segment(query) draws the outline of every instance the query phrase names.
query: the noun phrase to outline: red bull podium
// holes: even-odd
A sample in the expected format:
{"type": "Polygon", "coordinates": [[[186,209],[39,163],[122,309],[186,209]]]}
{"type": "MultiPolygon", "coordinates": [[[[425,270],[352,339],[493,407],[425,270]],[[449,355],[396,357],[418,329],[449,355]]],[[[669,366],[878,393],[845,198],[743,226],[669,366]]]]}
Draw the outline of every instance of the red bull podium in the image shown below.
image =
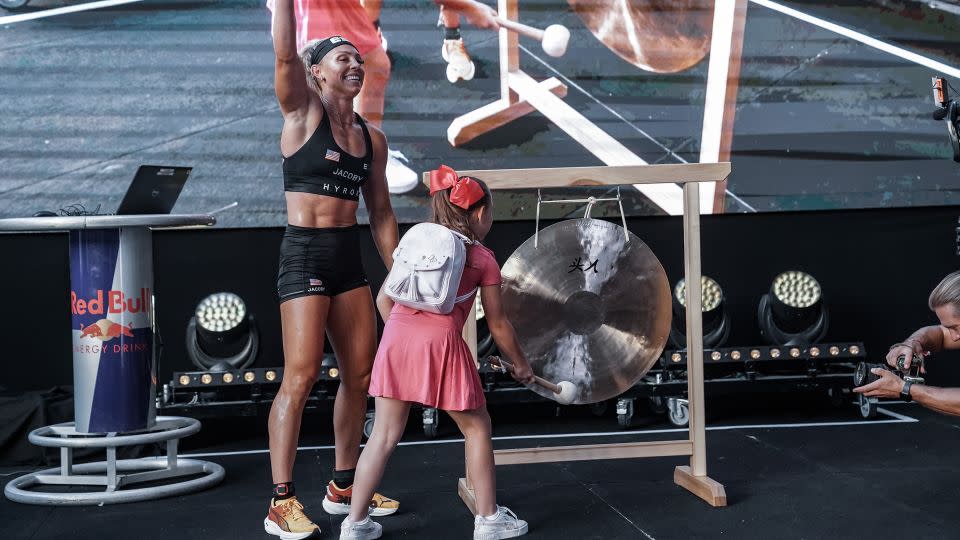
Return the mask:
{"type": "Polygon", "coordinates": [[[200,430],[199,420],[180,417],[156,417],[156,371],[154,313],[152,229],[209,226],[216,224],[213,215],[132,215],[104,216],[83,216],[0,219],[0,232],[36,232],[69,231],[71,291],[70,296],[75,421],[36,429],[28,437],[34,445],[61,448],[61,467],[28,474],[6,484],[5,497],[16,502],[55,505],[77,505],[131,502],[175,495],[212,487],[222,480],[225,470],[215,463],[177,458],[177,441],[200,430]],[[166,441],[167,457],[116,460],[116,449],[121,446],[150,444],[166,441]],[[106,452],[106,462],[73,464],[74,448],[103,448],[106,452]],[[96,491],[47,492],[30,489],[45,485],[96,486],[96,491]],[[127,488],[141,482],[151,482],[151,487],[127,488]]]}

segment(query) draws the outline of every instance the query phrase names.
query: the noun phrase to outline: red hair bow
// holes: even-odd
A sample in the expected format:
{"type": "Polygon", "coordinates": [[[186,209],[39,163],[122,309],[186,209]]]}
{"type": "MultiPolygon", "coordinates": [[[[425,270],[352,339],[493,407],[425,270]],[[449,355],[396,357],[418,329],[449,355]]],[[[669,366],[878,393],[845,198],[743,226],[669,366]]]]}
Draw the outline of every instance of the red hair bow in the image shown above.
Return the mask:
{"type": "Polygon", "coordinates": [[[481,186],[475,181],[468,177],[461,177],[450,167],[441,165],[438,169],[430,172],[430,196],[439,191],[451,188],[450,202],[465,210],[469,209],[472,205],[483,198],[485,194],[481,186]]]}

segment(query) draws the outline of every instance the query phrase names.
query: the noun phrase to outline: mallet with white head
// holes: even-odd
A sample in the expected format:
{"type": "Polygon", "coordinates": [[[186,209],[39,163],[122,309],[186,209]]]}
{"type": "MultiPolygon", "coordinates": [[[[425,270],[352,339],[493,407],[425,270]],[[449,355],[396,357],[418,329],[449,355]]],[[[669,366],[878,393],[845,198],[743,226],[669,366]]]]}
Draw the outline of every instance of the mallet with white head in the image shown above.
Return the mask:
{"type": "Polygon", "coordinates": [[[518,22],[498,17],[497,19],[500,25],[509,30],[528,37],[540,42],[545,53],[554,57],[559,57],[565,54],[570,37],[570,30],[563,26],[558,24],[549,25],[544,31],[518,22]]]}
{"type": "MultiPolygon", "coordinates": [[[[561,381],[555,384],[538,376],[534,376],[534,382],[538,385],[549,390],[554,394],[553,399],[561,404],[570,404],[577,398],[577,386],[568,381],[561,381]]],[[[508,361],[496,356],[489,356],[488,361],[499,365],[501,369],[513,371],[514,365],[508,361]]]]}

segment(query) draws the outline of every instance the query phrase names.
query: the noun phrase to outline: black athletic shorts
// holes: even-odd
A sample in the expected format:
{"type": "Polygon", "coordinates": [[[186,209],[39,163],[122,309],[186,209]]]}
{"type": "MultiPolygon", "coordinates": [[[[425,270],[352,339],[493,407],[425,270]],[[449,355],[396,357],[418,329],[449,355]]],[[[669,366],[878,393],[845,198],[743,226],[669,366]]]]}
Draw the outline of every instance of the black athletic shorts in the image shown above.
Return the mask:
{"type": "Polygon", "coordinates": [[[303,296],[314,295],[334,296],[369,284],[363,269],[360,252],[359,229],[357,225],[340,228],[306,228],[287,224],[281,246],[277,288],[280,302],[303,296]]]}

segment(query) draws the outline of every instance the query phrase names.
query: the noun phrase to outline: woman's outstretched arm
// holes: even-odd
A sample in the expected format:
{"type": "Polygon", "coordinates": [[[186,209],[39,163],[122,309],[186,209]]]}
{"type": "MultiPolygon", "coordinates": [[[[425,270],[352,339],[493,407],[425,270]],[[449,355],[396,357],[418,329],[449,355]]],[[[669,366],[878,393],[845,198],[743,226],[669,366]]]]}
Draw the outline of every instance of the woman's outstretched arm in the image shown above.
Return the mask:
{"type": "Polygon", "coordinates": [[[299,57],[296,44],[296,25],[293,4],[293,0],[275,0],[273,14],[273,39],[276,59],[275,70],[275,89],[278,101],[282,112],[285,116],[305,109],[309,101],[309,91],[303,65],[299,57]]]}

